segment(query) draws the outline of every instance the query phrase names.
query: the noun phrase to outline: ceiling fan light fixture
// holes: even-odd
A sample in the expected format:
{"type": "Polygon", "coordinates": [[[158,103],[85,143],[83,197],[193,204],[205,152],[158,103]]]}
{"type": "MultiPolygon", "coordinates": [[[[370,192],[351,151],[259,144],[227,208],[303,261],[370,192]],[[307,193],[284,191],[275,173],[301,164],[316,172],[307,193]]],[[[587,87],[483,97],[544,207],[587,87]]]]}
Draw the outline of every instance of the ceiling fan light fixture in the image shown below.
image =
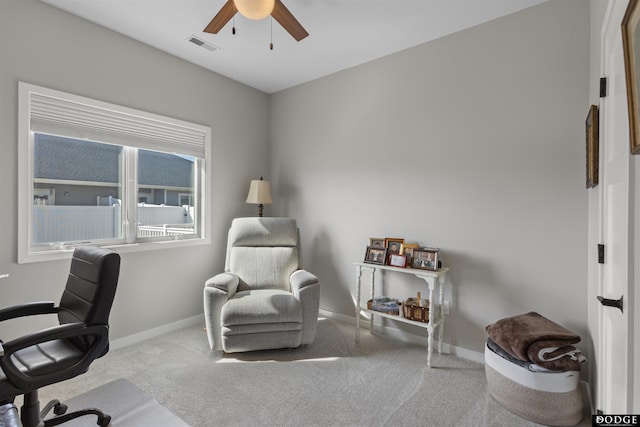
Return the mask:
{"type": "Polygon", "coordinates": [[[260,20],[266,18],[272,13],[275,4],[275,0],[233,0],[235,6],[239,13],[249,19],[256,20],[260,20]]]}

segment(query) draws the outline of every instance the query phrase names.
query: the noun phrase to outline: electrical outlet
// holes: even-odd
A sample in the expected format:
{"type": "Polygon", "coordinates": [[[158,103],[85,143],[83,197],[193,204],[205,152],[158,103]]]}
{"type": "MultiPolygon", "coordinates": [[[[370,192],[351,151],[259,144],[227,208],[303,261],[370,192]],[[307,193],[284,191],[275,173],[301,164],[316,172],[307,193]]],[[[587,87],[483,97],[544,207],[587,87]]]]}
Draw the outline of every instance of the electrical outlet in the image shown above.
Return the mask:
{"type": "Polygon", "coordinates": [[[446,300],[445,299],[443,303],[442,310],[444,315],[449,315],[450,313],[450,301],[446,300]]]}

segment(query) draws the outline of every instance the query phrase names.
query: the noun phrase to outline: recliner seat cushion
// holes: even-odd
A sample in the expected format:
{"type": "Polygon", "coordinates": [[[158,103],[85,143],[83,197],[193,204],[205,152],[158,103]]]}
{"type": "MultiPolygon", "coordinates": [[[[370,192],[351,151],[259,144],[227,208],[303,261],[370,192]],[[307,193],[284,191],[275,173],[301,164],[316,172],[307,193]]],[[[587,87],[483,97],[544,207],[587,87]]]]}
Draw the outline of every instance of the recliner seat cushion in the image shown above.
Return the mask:
{"type": "Polygon", "coordinates": [[[239,325],[282,324],[283,329],[277,330],[293,330],[296,324],[300,325],[297,329],[301,329],[302,319],[302,303],[289,292],[277,289],[257,289],[253,290],[240,291],[227,301],[221,312],[221,320],[223,328],[227,328],[239,325]],[[283,326],[287,324],[295,324],[292,326],[283,326]]]}

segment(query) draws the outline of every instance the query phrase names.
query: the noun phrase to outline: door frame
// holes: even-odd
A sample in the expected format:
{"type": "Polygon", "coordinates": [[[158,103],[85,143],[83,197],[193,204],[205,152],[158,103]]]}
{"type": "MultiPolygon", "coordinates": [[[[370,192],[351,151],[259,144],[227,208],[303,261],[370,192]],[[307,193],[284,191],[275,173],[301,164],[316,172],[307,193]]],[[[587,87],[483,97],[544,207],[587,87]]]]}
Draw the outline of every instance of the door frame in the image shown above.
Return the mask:
{"type": "MultiPolygon", "coordinates": [[[[639,321],[638,310],[634,310],[640,300],[640,291],[634,292],[638,288],[638,279],[634,273],[640,266],[640,260],[635,259],[634,253],[640,253],[640,227],[636,220],[636,212],[640,212],[640,185],[635,169],[640,163],[640,156],[631,156],[629,148],[626,153],[629,170],[627,178],[628,194],[628,236],[629,234],[627,273],[627,287],[624,291],[624,309],[627,314],[627,370],[626,413],[640,413],[640,367],[634,366],[634,354],[640,354],[640,327],[633,328],[639,321]]],[[[589,312],[593,311],[590,318],[596,318],[595,322],[588,321],[594,346],[593,365],[590,378],[594,408],[601,409],[604,384],[602,377],[604,370],[600,369],[602,348],[606,340],[602,333],[603,311],[610,308],[603,308],[595,299],[596,295],[603,295],[605,273],[603,265],[593,266],[597,259],[593,256],[596,252],[595,243],[604,243],[605,211],[605,183],[601,182],[590,194],[597,202],[590,202],[590,214],[594,217],[589,226],[589,264],[590,288],[588,306],[589,312]]],[[[600,76],[610,79],[612,76],[607,75],[605,64],[607,52],[606,38],[612,30],[621,37],[620,28],[623,16],[629,0],[609,0],[600,30],[600,76]]],[[[606,117],[606,101],[600,101],[600,163],[599,168],[602,177],[604,170],[604,158],[607,147],[606,126],[611,125],[601,118],[606,117]]],[[[625,121],[628,120],[625,109],[625,121]]],[[[606,85],[610,86],[611,80],[606,85]]]]}

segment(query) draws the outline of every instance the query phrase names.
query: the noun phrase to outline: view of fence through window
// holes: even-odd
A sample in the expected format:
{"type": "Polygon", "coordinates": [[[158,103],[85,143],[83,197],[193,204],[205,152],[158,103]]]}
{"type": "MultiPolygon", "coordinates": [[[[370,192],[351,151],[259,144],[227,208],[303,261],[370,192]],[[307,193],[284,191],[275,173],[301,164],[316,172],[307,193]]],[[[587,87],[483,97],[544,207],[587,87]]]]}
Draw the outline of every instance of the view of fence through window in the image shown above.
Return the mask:
{"type": "Polygon", "coordinates": [[[168,237],[173,239],[195,234],[194,179],[196,158],[190,156],[180,155],[39,133],[35,133],[34,139],[33,212],[32,244],[49,244],[103,240],[122,240],[127,237],[126,219],[136,221],[136,238],[168,237]],[[135,167],[130,168],[137,177],[137,187],[128,188],[126,183],[133,180],[126,178],[125,158],[136,159],[135,167]],[[126,206],[128,191],[136,193],[136,206],[126,206]]]}

